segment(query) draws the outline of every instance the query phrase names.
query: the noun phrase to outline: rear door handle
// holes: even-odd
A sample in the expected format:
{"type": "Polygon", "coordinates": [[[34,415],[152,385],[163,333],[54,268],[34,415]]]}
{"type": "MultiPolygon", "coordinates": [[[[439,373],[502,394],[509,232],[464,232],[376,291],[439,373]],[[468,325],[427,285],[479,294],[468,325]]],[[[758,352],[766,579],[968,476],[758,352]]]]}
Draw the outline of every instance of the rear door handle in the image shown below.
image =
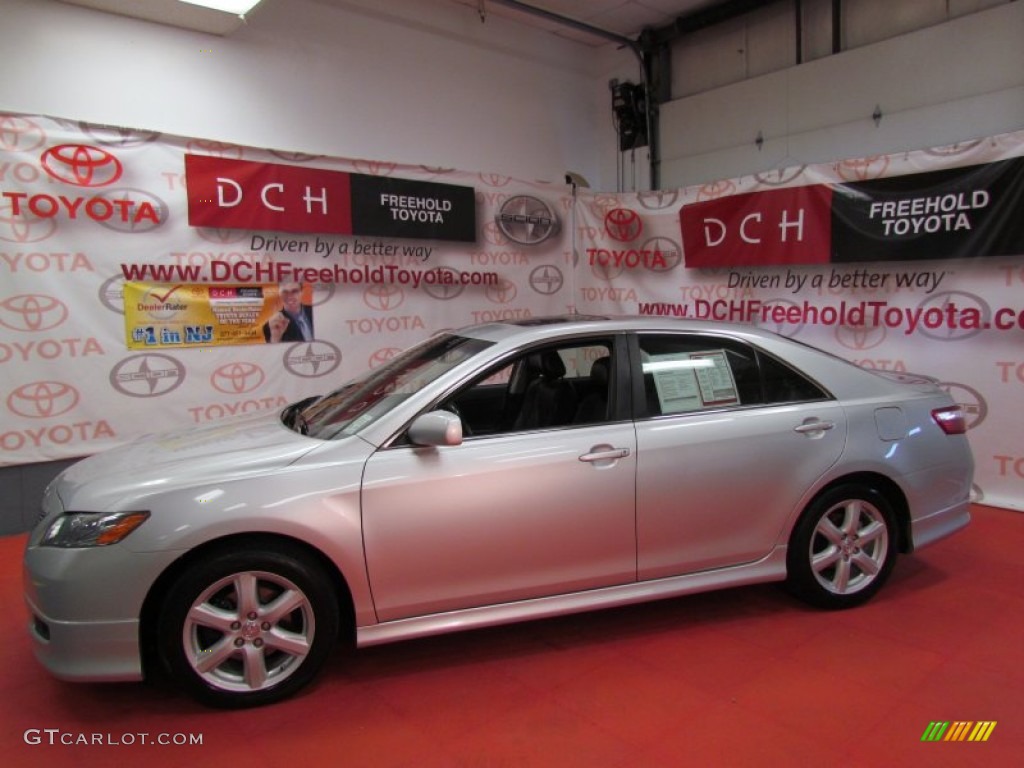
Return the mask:
{"type": "Polygon", "coordinates": [[[830,430],[835,427],[835,423],[831,421],[824,421],[813,419],[806,422],[793,428],[793,431],[802,434],[810,434],[822,432],[830,430]]]}
{"type": "Polygon", "coordinates": [[[589,462],[608,461],[627,457],[630,453],[630,448],[616,448],[601,446],[596,446],[589,452],[578,457],[581,462],[589,462]]]}

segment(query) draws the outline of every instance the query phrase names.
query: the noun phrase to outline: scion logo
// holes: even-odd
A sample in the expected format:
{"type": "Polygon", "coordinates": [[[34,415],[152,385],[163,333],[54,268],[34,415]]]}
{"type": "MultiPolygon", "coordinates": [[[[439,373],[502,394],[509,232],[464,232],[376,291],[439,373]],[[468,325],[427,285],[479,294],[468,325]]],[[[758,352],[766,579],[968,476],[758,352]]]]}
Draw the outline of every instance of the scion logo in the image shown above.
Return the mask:
{"type": "Polygon", "coordinates": [[[113,184],[121,177],[123,170],[121,163],[113,154],[103,149],[87,145],[64,144],[52,147],[44,152],[41,157],[41,164],[46,173],[56,180],[82,187],[99,187],[113,184]]]}
{"type": "Polygon", "coordinates": [[[368,361],[368,368],[375,369],[385,364],[402,351],[397,347],[380,348],[372,353],[368,361]]]}
{"type": "Polygon", "coordinates": [[[289,347],[285,352],[283,359],[284,366],[291,374],[304,378],[314,378],[324,376],[331,373],[339,367],[342,361],[342,351],[336,346],[326,341],[314,341],[310,342],[299,342],[289,347]]]}
{"type": "Polygon", "coordinates": [[[222,365],[211,374],[210,380],[213,387],[222,393],[235,395],[251,392],[260,387],[265,380],[265,373],[258,365],[248,362],[240,361],[222,365]]]}
{"type": "Polygon", "coordinates": [[[56,222],[52,219],[28,214],[20,209],[16,215],[14,198],[4,197],[0,202],[0,240],[16,243],[31,243],[46,240],[56,232],[56,222]]]}
{"type": "Polygon", "coordinates": [[[649,270],[658,272],[671,271],[682,264],[682,250],[680,245],[668,237],[656,236],[647,240],[642,247],[641,252],[649,252],[651,256],[645,265],[649,270]]]}
{"type": "Polygon", "coordinates": [[[439,280],[433,284],[422,283],[421,289],[433,298],[438,300],[445,301],[451,300],[462,294],[466,287],[458,282],[458,272],[448,267],[440,267],[436,270],[439,274],[439,280]],[[450,283],[446,283],[447,278],[443,276],[448,274],[452,275],[450,283]]]}
{"type": "Polygon", "coordinates": [[[82,133],[88,136],[100,145],[118,148],[131,148],[154,142],[162,135],[157,131],[141,131],[113,126],[83,122],[79,122],[79,128],[82,133]]]}
{"type": "Polygon", "coordinates": [[[21,294],[6,299],[0,302],[0,326],[18,331],[35,332],[49,330],[62,324],[68,318],[68,308],[63,302],[51,296],[42,294],[21,294]]]}
{"type": "Polygon", "coordinates": [[[519,195],[508,198],[501,206],[494,219],[503,234],[510,240],[516,243],[526,245],[536,245],[542,243],[556,233],[559,228],[559,220],[556,213],[548,203],[538,198],[525,195],[519,195]]]}
{"type": "Polygon", "coordinates": [[[364,291],[363,297],[364,304],[371,309],[379,311],[390,311],[400,306],[404,301],[405,295],[401,287],[393,284],[372,285],[364,291]]]}
{"type": "Polygon", "coordinates": [[[53,381],[38,381],[22,385],[10,393],[6,401],[9,411],[26,418],[39,419],[55,417],[68,412],[77,406],[80,399],[79,391],[72,386],[63,382],[53,381]]]}
{"type": "Polygon", "coordinates": [[[186,378],[186,367],[177,360],[167,355],[156,353],[144,353],[126,358],[115,365],[109,376],[110,385],[121,394],[131,397],[147,398],[165,395],[180,386],[186,378]]]}
{"type": "Polygon", "coordinates": [[[979,426],[984,421],[988,414],[988,408],[987,401],[978,391],[971,387],[963,384],[951,382],[942,382],[938,385],[946,391],[963,410],[965,415],[968,429],[973,429],[979,426]]]}
{"type": "MultiPolygon", "coordinates": [[[[108,190],[98,195],[96,199],[105,199],[110,202],[110,210],[127,211],[137,211],[135,216],[117,216],[97,217],[96,222],[113,231],[132,234],[149,232],[158,228],[168,220],[169,208],[166,202],[145,190],[127,188],[108,190]]],[[[95,208],[97,203],[88,203],[95,208]]]]}
{"type": "Polygon", "coordinates": [[[99,290],[98,296],[101,303],[110,311],[124,315],[124,280],[123,275],[117,275],[103,282],[99,290]]]}
{"type": "Polygon", "coordinates": [[[42,128],[32,121],[23,117],[12,115],[0,115],[0,149],[15,152],[32,152],[44,145],[46,140],[46,135],[42,128]]]}
{"type": "Polygon", "coordinates": [[[551,295],[559,291],[564,286],[564,276],[560,269],[554,265],[541,265],[532,270],[529,276],[529,284],[534,291],[540,294],[547,295],[551,295]]]}
{"type": "Polygon", "coordinates": [[[836,328],[835,333],[836,340],[843,346],[852,350],[861,351],[877,347],[885,340],[887,333],[885,326],[881,325],[874,326],[858,325],[841,325],[836,328]]]}
{"type": "Polygon", "coordinates": [[[931,295],[917,306],[923,316],[930,310],[937,309],[946,317],[950,312],[962,319],[972,316],[978,318],[978,322],[968,327],[946,327],[947,323],[937,329],[929,329],[922,323],[917,330],[923,335],[936,340],[945,341],[962,341],[973,337],[990,326],[992,312],[986,301],[977,295],[961,291],[948,291],[931,295]]]}
{"type": "Polygon", "coordinates": [[[641,235],[643,228],[642,221],[636,212],[625,208],[616,208],[609,211],[604,218],[604,225],[605,231],[612,239],[622,242],[631,242],[635,240],[641,235]]]}
{"type": "Polygon", "coordinates": [[[517,289],[514,283],[506,279],[502,279],[495,285],[488,286],[486,290],[486,295],[489,301],[498,304],[507,304],[513,301],[517,295],[517,289]]]}

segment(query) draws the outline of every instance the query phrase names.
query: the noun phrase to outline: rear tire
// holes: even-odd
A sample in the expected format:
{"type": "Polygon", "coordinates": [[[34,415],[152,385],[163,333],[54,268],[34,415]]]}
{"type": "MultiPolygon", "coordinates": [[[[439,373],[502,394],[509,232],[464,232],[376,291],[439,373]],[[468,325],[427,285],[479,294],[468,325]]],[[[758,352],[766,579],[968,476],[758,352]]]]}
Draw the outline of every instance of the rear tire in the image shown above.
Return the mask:
{"type": "Polygon", "coordinates": [[[213,707],[234,708],[264,705],[287,698],[309,683],[325,662],[338,637],[340,619],[336,594],[323,568],[299,548],[282,544],[279,548],[251,551],[219,550],[190,566],[169,589],[160,611],[158,642],[160,657],[173,682],[202,703],[213,707]]]}
{"type": "Polygon", "coordinates": [[[847,484],[830,489],[813,501],[803,514],[792,534],[787,555],[787,585],[794,594],[811,605],[831,609],[843,609],[863,604],[880,589],[892,571],[896,555],[896,537],[895,517],[888,501],[878,490],[858,484],[847,484]]]}

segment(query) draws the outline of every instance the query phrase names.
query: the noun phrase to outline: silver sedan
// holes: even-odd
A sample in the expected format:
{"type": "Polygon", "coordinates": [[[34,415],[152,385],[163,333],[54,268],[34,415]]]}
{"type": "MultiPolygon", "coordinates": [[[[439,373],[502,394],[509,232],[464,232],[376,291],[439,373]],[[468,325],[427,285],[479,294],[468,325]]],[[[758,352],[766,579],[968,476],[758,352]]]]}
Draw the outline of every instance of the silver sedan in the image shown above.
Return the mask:
{"type": "Polygon", "coordinates": [[[751,327],[660,320],[573,316],[477,326],[434,336],[332,392],[265,415],[145,439],[74,464],[49,486],[25,555],[25,588],[36,655],[55,676],[71,680],[130,680],[165,674],[207,705],[236,707],[266,704],[290,695],[309,682],[338,643],[363,646],[760,582],[783,581],[800,598],[823,608],[855,607],[879,591],[897,558],[967,525],[973,464],[960,407],[929,377],[873,373],[803,344],[751,327]]]}

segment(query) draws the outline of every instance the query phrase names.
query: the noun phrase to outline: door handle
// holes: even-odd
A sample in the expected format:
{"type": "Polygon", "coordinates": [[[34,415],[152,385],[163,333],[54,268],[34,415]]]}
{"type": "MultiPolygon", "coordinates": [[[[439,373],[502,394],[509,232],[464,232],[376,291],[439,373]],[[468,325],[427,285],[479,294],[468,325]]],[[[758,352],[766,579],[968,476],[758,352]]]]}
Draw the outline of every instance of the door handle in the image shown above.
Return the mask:
{"type": "Polygon", "coordinates": [[[593,462],[614,460],[629,456],[630,452],[630,448],[616,448],[601,446],[597,446],[589,452],[578,457],[581,462],[593,462]]]}
{"type": "Polygon", "coordinates": [[[831,421],[822,421],[816,419],[809,420],[804,423],[793,428],[793,431],[801,434],[816,433],[830,430],[835,427],[835,423],[831,421]]]}

